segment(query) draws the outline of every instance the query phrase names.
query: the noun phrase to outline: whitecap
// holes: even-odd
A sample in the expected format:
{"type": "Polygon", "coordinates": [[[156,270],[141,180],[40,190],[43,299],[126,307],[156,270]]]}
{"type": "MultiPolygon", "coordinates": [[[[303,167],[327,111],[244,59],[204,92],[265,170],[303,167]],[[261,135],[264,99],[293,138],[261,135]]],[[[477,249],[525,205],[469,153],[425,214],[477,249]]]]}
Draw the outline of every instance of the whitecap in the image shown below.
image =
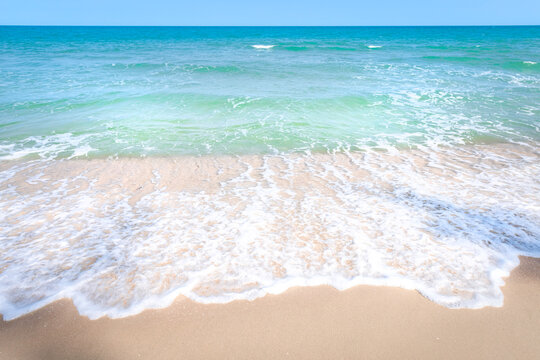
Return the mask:
{"type": "Polygon", "coordinates": [[[274,45],[251,45],[253,48],[258,49],[270,49],[276,46],[274,45]]]}

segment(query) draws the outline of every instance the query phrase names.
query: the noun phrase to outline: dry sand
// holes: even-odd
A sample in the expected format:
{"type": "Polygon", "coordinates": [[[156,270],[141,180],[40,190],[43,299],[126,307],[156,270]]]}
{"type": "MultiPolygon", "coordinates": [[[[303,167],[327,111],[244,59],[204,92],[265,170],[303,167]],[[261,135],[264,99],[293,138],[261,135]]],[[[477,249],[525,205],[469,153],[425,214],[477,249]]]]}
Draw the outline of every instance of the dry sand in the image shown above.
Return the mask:
{"type": "Polygon", "coordinates": [[[522,258],[521,265],[513,271],[504,288],[505,304],[502,308],[486,308],[478,310],[451,310],[429,301],[416,292],[397,288],[361,286],[340,292],[330,287],[294,288],[281,295],[269,295],[251,302],[237,301],[227,304],[204,305],[180,298],[167,309],[146,311],[136,316],[113,320],[106,318],[92,321],[80,316],[69,300],[60,301],[13,321],[0,323],[0,359],[222,359],[226,358],[243,359],[341,359],[391,358],[399,359],[540,359],[540,259],[522,258]]]}

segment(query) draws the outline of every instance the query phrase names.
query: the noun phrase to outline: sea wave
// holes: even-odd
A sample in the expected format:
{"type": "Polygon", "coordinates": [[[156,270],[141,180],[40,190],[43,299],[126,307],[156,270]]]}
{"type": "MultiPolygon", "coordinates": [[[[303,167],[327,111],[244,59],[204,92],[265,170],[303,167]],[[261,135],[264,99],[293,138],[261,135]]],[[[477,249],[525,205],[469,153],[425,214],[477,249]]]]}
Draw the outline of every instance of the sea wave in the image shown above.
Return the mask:
{"type": "Polygon", "coordinates": [[[253,48],[258,49],[271,49],[277,45],[252,45],[253,48]]]}
{"type": "Polygon", "coordinates": [[[166,307],[180,294],[202,303],[218,303],[279,293],[290,287],[327,284],[342,290],[358,284],[384,285],[415,289],[435,302],[448,307],[473,308],[502,305],[504,277],[519,263],[518,255],[540,256],[539,179],[540,154],[535,146],[491,144],[448,148],[310,154],[143,158],[0,162],[0,237],[4,249],[0,255],[0,311],[8,321],[61,298],[71,298],[81,313],[91,318],[128,316],[149,308],[166,307]]]}

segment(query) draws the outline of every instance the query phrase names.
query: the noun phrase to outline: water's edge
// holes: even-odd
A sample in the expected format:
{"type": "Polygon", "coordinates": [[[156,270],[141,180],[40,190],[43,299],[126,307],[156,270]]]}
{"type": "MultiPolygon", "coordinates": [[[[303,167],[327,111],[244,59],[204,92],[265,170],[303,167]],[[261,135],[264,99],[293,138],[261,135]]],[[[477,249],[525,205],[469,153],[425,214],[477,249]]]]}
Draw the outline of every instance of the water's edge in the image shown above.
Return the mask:
{"type": "Polygon", "coordinates": [[[471,308],[502,305],[503,297],[500,289],[511,270],[519,264],[518,255],[540,257],[540,183],[538,147],[513,144],[494,144],[445,148],[437,148],[383,152],[379,151],[305,154],[58,160],[0,162],[0,238],[6,249],[0,257],[0,311],[8,321],[61,298],[71,298],[81,314],[92,318],[129,316],[150,308],[167,307],[179,294],[202,303],[219,303],[280,293],[293,286],[330,285],[341,290],[360,284],[394,286],[418,290],[422,295],[446,307],[471,308]]]}

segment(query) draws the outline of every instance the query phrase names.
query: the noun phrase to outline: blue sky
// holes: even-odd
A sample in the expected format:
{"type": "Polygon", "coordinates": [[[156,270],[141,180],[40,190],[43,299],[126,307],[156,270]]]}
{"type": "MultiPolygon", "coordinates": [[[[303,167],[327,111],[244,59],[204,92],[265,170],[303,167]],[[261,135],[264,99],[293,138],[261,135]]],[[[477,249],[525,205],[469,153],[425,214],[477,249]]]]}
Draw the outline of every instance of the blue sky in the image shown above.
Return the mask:
{"type": "Polygon", "coordinates": [[[338,0],[284,0],[262,1],[233,0],[229,1],[207,0],[177,1],[169,0],[0,0],[0,24],[7,25],[199,25],[483,25],[516,25],[523,24],[540,25],[540,0],[449,0],[445,1],[431,0],[372,0],[368,1],[338,0]]]}

